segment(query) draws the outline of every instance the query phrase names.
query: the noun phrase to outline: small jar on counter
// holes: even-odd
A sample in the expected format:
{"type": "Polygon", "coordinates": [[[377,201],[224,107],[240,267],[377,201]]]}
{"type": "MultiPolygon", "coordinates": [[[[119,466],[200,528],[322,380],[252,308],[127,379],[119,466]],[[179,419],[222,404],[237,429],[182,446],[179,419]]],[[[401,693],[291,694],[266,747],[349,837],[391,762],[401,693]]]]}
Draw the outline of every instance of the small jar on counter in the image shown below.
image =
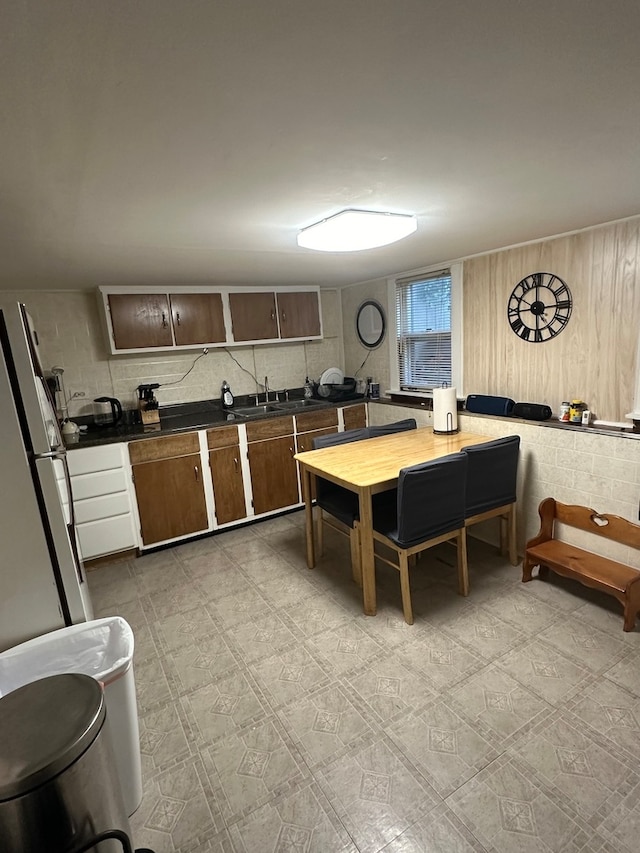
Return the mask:
{"type": "Polygon", "coordinates": [[[562,422],[569,422],[570,418],[570,409],[571,407],[569,401],[563,401],[560,405],[560,411],[559,415],[558,420],[562,422]]]}
{"type": "Polygon", "coordinates": [[[587,404],[580,400],[572,400],[570,410],[570,422],[576,424],[582,424],[582,414],[587,408],[587,404]]]}

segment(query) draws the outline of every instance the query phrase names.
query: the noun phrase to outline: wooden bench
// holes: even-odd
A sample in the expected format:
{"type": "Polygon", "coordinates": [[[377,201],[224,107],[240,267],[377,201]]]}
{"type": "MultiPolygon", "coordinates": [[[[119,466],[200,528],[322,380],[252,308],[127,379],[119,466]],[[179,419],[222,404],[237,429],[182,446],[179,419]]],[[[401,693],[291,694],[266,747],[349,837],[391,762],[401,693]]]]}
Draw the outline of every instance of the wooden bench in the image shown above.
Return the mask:
{"type": "Polygon", "coordinates": [[[618,516],[599,514],[587,507],[563,504],[552,498],[546,498],[539,506],[541,525],[539,534],[527,543],[523,566],[522,582],[531,581],[533,568],[539,565],[539,575],[544,577],[550,569],[563,576],[578,580],[583,584],[611,595],[620,601],[624,609],[624,631],[633,631],[637,614],[640,610],[640,571],[628,566],[553,538],[555,521],[640,550],[640,526],[618,516]]]}

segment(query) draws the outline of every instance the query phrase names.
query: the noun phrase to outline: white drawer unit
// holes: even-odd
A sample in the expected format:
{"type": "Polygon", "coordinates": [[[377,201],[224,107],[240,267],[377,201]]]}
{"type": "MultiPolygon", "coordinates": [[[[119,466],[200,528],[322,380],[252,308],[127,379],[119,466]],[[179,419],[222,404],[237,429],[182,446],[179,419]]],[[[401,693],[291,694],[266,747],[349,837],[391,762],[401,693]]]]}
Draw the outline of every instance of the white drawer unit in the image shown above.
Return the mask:
{"type": "Polygon", "coordinates": [[[73,493],[75,502],[105,495],[128,492],[128,474],[124,468],[116,468],[108,471],[98,471],[91,473],[72,475],[73,493]]]}
{"type": "Polygon", "coordinates": [[[128,459],[125,444],[111,444],[90,448],[77,448],[68,453],[68,461],[71,478],[78,536],[83,559],[91,559],[137,547],[138,542],[132,509],[128,459]]]}
{"type": "Polygon", "coordinates": [[[79,448],[68,451],[67,456],[69,471],[72,476],[80,475],[121,468],[125,465],[126,456],[125,452],[126,444],[116,443],[87,448],[79,448]]]}

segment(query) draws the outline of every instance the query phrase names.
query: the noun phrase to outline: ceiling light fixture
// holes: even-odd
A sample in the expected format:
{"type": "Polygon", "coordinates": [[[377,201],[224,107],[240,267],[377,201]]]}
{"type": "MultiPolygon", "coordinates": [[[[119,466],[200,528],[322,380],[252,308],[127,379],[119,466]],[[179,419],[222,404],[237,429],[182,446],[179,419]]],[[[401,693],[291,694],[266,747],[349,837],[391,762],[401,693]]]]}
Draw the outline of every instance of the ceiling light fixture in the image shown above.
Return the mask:
{"type": "Polygon", "coordinates": [[[411,215],[351,209],[347,209],[301,230],[296,237],[299,246],[325,252],[351,252],[383,246],[401,240],[417,230],[417,218],[411,215]]]}

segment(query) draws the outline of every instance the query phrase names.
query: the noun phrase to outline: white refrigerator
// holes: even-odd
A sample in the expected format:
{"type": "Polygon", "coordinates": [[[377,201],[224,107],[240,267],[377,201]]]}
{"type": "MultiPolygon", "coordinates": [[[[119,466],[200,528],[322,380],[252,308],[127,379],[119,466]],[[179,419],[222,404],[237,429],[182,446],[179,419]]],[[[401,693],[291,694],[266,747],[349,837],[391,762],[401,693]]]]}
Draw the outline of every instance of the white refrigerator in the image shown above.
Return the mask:
{"type": "Polygon", "coordinates": [[[24,305],[17,303],[0,310],[0,651],[53,630],[93,618],[87,585],[75,531],[72,495],[65,448],[60,432],[54,404],[45,379],[39,354],[37,333],[24,305]]]}

